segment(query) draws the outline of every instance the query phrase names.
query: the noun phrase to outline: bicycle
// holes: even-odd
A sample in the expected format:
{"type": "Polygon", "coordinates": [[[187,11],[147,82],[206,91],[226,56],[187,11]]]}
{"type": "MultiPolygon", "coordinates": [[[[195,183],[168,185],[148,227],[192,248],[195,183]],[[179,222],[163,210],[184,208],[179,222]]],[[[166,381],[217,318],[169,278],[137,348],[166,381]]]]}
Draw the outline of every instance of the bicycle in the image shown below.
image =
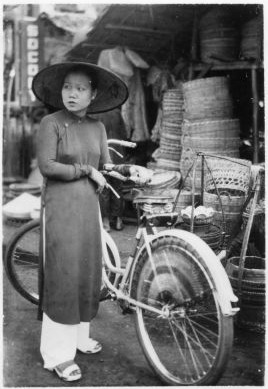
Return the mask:
{"type": "MultiPolygon", "coordinates": [[[[233,292],[226,272],[215,254],[203,240],[190,232],[171,228],[177,217],[177,212],[150,214],[143,212],[139,219],[136,236],[136,244],[132,253],[129,257],[126,266],[122,268],[118,248],[108,233],[102,229],[103,258],[103,282],[113,300],[117,300],[123,312],[134,312],[137,336],[147,361],[159,378],[167,385],[211,385],[217,382],[224,370],[230,356],[233,339],[233,317],[238,309],[232,304],[238,301],[233,292]],[[164,228],[160,232],[156,226],[164,228]]],[[[8,262],[12,261],[15,246],[14,239],[10,244],[5,257],[6,269],[10,271],[12,267],[7,268],[8,262]]],[[[17,232],[17,242],[24,234],[17,232]]],[[[31,231],[34,232],[36,220],[32,225],[31,231]]],[[[139,207],[142,203],[136,202],[139,207]]]]}

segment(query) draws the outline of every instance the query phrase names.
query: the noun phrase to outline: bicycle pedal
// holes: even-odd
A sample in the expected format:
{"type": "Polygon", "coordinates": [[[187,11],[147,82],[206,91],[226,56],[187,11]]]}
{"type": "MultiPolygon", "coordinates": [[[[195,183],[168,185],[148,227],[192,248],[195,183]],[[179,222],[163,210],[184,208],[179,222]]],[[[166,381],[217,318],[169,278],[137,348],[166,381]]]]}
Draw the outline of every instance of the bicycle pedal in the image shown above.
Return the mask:
{"type": "Polygon", "coordinates": [[[132,314],[133,312],[133,310],[126,301],[119,301],[119,305],[122,311],[123,316],[124,315],[128,314],[132,314]]]}
{"type": "Polygon", "coordinates": [[[124,307],[126,308],[122,308],[122,314],[124,315],[129,314],[133,314],[133,309],[132,309],[128,307],[124,307]]]}

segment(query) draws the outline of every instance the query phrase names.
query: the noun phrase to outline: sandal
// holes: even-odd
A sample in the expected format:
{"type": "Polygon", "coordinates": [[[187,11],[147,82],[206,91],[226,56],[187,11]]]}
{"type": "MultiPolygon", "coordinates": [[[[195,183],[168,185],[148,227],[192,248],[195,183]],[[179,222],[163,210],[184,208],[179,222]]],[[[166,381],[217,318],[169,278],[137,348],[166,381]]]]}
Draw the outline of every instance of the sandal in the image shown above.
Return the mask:
{"type": "Polygon", "coordinates": [[[54,371],[57,373],[58,377],[65,381],[72,382],[70,381],[75,381],[81,379],[82,376],[81,371],[78,365],[72,360],[60,364],[49,370],[54,371]]]}
{"type": "Polygon", "coordinates": [[[88,338],[88,341],[86,347],[82,349],[78,347],[77,346],[78,351],[79,351],[86,354],[94,354],[100,352],[102,349],[102,344],[97,341],[91,338],[88,338]]]}

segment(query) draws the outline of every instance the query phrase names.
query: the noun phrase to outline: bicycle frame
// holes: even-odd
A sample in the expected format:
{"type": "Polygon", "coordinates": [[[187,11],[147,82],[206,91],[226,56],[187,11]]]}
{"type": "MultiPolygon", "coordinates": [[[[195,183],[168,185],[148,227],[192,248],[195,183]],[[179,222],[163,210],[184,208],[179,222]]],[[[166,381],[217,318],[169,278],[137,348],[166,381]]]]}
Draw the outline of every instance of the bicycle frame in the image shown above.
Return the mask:
{"type": "MultiPolygon", "coordinates": [[[[152,235],[147,234],[146,223],[141,220],[139,214],[139,219],[140,223],[137,230],[136,237],[136,244],[133,253],[129,256],[125,270],[121,266],[120,255],[114,242],[113,246],[115,253],[115,257],[119,259],[115,267],[111,262],[107,250],[104,231],[102,235],[103,259],[104,263],[110,271],[116,274],[116,278],[114,284],[111,283],[103,266],[103,281],[108,288],[114,295],[116,299],[125,301],[129,304],[156,313],[160,316],[165,317],[169,317],[169,312],[168,308],[164,306],[161,310],[140,302],[130,297],[133,273],[137,262],[142,252],[146,250],[153,270],[155,266],[152,255],[151,246],[154,241],[164,236],[173,236],[184,240],[205,253],[207,252],[208,245],[191,232],[168,228],[158,233],[155,227],[152,228],[152,235]],[[130,287],[126,291],[126,286],[130,287]],[[121,278],[119,282],[120,275],[121,278]],[[143,244],[141,245],[142,240],[143,244]]],[[[211,253],[207,257],[204,253],[204,258],[206,258],[206,265],[210,271],[216,283],[222,285],[223,292],[216,296],[224,316],[232,316],[236,314],[239,308],[232,307],[232,303],[236,303],[238,299],[234,294],[229,280],[227,275],[219,260],[217,264],[215,261],[215,254],[211,249],[211,253]]],[[[111,140],[109,144],[122,144],[122,141],[111,140]]],[[[215,285],[211,285],[212,289],[216,291],[215,285]]],[[[102,227],[101,214],[100,216],[100,223],[102,227]]],[[[177,195],[176,202],[178,197],[177,195]]]]}
{"type": "MultiPolygon", "coordinates": [[[[133,268],[133,264],[137,261],[139,255],[140,243],[143,240],[147,248],[152,264],[153,264],[153,260],[151,254],[149,236],[146,230],[146,227],[141,227],[139,226],[136,234],[136,238],[137,242],[135,246],[134,251],[128,258],[127,264],[125,270],[120,266],[113,266],[110,260],[107,249],[106,244],[104,229],[102,227],[102,239],[103,257],[104,263],[108,269],[117,275],[116,279],[114,284],[111,283],[104,268],[103,269],[103,280],[105,284],[118,300],[123,300],[133,305],[156,313],[161,316],[168,315],[163,310],[157,309],[146,304],[140,302],[130,297],[128,291],[127,293],[125,289],[128,284],[131,285],[131,276],[133,268]],[[118,282],[120,274],[123,278],[118,282]]],[[[116,248],[118,255],[119,255],[118,249],[116,248]]]]}
{"type": "MultiPolygon", "coordinates": [[[[130,293],[132,285],[133,272],[142,252],[146,250],[153,269],[155,267],[152,255],[151,248],[152,243],[161,237],[170,236],[180,238],[197,248],[201,252],[203,251],[207,253],[208,248],[205,242],[195,235],[187,231],[172,229],[166,229],[163,231],[153,233],[152,235],[147,233],[146,226],[138,226],[136,237],[137,242],[135,246],[134,252],[129,256],[125,270],[120,266],[113,266],[110,260],[104,238],[102,242],[103,246],[103,257],[104,263],[109,270],[117,274],[118,276],[114,284],[110,282],[105,270],[103,270],[103,279],[105,284],[114,295],[116,299],[123,300],[134,306],[154,312],[163,317],[168,317],[169,311],[164,306],[161,310],[140,302],[130,297],[130,293]],[[118,281],[120,274],[122,278],[119,283],[118,281]],[[129,291],[126,290],[126,286],[129,286],[129,291]],[[141,245],[142,240],[143,244],[141,245]]],[[[224,291],[224,293],[218,294],[217,299],[222,311],[225,316],[232,316],[236,314],[239,308],[232,307],[232,303],[236,303],[238,299],[234,294],[229,280],[227,275],[219,260],[217,264],[214,252],[211,249],[211,255],[206,255],[206,264],[214,278],[216,284],[224,286],[220,289],[224,291]]],[[[210,286],[215,290],[214,284],[210,286]]],[[[118,255],[119,255],[117,248],[116,248],[118,255]]]]}

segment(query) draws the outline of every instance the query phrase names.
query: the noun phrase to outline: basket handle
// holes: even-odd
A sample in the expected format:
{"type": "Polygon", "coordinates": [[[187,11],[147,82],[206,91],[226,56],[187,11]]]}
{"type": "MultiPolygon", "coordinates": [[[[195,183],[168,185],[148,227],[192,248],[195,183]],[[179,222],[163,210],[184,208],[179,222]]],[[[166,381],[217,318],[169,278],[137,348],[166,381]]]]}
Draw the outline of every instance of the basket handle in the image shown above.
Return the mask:
{"type": "Polygon", "coordinates": [[[231,195],[226,191],[221,191],[218,193],[222,196],[228,196],[228,197],[231,202],[232,198],[231,200],[231,195]]]}

